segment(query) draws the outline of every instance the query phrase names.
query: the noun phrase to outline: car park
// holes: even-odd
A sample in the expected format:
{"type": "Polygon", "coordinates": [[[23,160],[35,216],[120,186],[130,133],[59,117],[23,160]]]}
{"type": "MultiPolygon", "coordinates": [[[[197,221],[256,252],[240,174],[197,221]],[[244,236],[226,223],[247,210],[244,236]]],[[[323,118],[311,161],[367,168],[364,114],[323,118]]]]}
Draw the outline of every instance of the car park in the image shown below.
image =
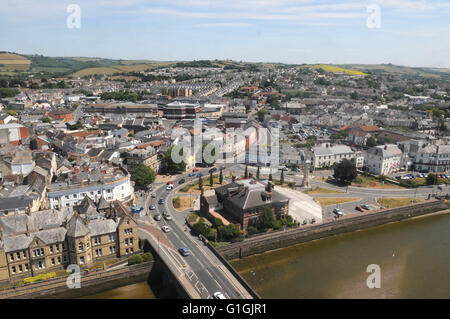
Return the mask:
{"type": "Polygon", "coordinates": [[[185,257],[190,255],[190,253],[188,249],[184,247],[180,247],[182,248],[179,248],[179,251],[181,255],[185,257]]]}
{"type": "Polygon", "coordinates": [[[169,227],[165,225],[166,226],[162,226],[162,228],[161,228],[163,232],[168,233],[166,232],[170,232],[170,231],[169,227]]]}

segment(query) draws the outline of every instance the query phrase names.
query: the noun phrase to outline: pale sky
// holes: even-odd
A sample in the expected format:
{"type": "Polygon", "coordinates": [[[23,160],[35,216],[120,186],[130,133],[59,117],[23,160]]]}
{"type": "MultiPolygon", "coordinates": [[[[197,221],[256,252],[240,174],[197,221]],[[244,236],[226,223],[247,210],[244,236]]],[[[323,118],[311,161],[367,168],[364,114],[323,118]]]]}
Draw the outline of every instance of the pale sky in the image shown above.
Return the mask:
{"type": "Polygon", "coordinates": [[[177,60],[228,59],[256,62],[311,63],[358,63],[363,64],[390,63],[409,66],[442,67],[450,68],[450,0],[375,0],[371,1],[339,0],[126,0],[0,0],[0,50],[28,54],[41,54],[49,56],[81,56],[130,59],[177,60]],[[81,10],[79,28],[68,28],[68,4],[77,4],[81,10]],[[379,19],[369,17],[374,11],[367,12],[370,5],[380,10],[379,19]],[[376,26],[379,21],[379,28],[369,26],[376,26]]]}

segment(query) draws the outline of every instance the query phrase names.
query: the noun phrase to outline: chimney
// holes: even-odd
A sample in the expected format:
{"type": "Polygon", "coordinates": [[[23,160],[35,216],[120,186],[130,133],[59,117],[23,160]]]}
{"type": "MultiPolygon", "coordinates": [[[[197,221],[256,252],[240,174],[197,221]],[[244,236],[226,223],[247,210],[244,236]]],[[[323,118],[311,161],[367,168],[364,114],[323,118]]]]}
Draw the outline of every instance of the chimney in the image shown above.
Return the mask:
{"type": "Polygon", "coordinates": [[[385,145],[384,148],[384,150],[387,150],[387,145],[385,145]]]}
{"type": "Polygon", "coordinates": [[[30,236],[29,226],[29,222],[27,220],[26,225],[26,235],[29,236],[30,236]]]}

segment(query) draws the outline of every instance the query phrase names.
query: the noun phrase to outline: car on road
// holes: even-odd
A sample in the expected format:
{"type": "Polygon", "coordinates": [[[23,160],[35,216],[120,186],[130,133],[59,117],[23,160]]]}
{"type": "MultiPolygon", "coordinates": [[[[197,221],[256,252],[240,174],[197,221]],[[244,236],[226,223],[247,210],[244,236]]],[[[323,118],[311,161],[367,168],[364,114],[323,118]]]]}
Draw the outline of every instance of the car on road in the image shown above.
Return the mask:
{"type": "Polygon", "coordinates": [[[181,179],[180,179],[178,183],[181,184],[185,183],[185,179],[183,178],[181,179]]]}
{"type": "Polygon", "coordinates": [[[198,172],[200,170],[196,168],[195,168],[191,171],[194,172],[198,172]]]}
{"type": "Polygon", "coordinates": [[[173,184],[173,181],[169,181],[168,180],[167,185],[169,185],[173,184]]]}
{"type": "Polygon", "coordinates": [[[166,232],[170,232],[170,231],[169,227],[165,225],[166,226],[162,226],[162,228],[161,228],[163,232],[168,233],[166,232]]]}
{"type": "Polygon", "coordinates": [[[152,193],[151,196],[152,198],[156,198],[157,194],[156,196],[156,193],[152,193]]]}
{"type": "Polygon", "coordinates": [[[164,199],[162,198],[160,198],[158,202],[158,204],[163,205],[164,203],[164,199]]]}
{"type": "Polygon", "coordinates": [[[160,214],[156,214],[155,216],[154,214],[154,219],[157,221],[161,220],[161,215],[160,214]]]}
{"type": "Polygon", "coordinates": [[[222,292],[215,292],[213,295],[214,298],[217,299],[226,299],[222,292]]]}
{"type": "Polygon", "coordinates": [[[166,213],[165,214],[164,212],[163,217],[168,221],[172,220],[172,216],[170,214],[166,213]]]}
{"type": "Polygon", "coordinates": [[[182,248],[179,248],[179,251],[181,255],[185,257],[190,255],[190,253],[188,249],[184,247],[180,247],[182,248]]]}
{"type": "Polygon", "coordinates": [[[167,191],[171,191],[173,189],[173,185],[171,184],[172,185],[168,185],[166,188],[167,191]]]}
{"type": "Polygon", "coordinates": [[[196,175],[194,172],[190,172],[192,173],[189,173],[189,177],[192,177],[196,175]]]}
{"type": "Polygon", "coordinates": [[[156,209],[155,205],[150,205],[150,210],[155,210],[156,209]]]}
{"type": "Polygon", "coordinates": [[[364,212],[365,210],[361,205],[357,205],[355,208],[355,210],[357,210],[361,212],[364,212]]]}
{"type": "Polygon", "coordinates": [[[203,175],[204,174],[201,173],[197,174],[197,177],[202,177],[203,175]]]}
{"type": "Polygon", "coordinates": [[[334,214],[340,217],[340,216],[344,216],[343,215],[342,211],[338,208],[334,208],[333,211],[334,214]]]}
{"type": "Polygon", "coordinates": [[[363,209],[367,210],[370,210],[370,206],[366,204],[362,204],[360,205],[363,209]]]}

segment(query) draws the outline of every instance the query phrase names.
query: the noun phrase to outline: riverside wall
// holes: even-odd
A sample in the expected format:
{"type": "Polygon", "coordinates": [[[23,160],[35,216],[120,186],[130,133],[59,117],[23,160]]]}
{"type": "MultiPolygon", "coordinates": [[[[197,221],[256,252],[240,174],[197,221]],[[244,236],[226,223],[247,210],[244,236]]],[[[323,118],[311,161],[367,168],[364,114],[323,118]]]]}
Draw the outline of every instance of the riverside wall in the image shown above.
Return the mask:
{"type": "Polygon", "coordinates": [[[279,231],[253,237],[240,242],[217,248],[217,251],[225,258],[229,260],[245,257],[306,242],[313,240],[371,227],[433,213],[450,208],[450,204],[444,200],[433,200],[428,202],[397,208],[384,210],[353,217],[349,217],[314,225],[287,230],[283,231],[279,231]]]}

